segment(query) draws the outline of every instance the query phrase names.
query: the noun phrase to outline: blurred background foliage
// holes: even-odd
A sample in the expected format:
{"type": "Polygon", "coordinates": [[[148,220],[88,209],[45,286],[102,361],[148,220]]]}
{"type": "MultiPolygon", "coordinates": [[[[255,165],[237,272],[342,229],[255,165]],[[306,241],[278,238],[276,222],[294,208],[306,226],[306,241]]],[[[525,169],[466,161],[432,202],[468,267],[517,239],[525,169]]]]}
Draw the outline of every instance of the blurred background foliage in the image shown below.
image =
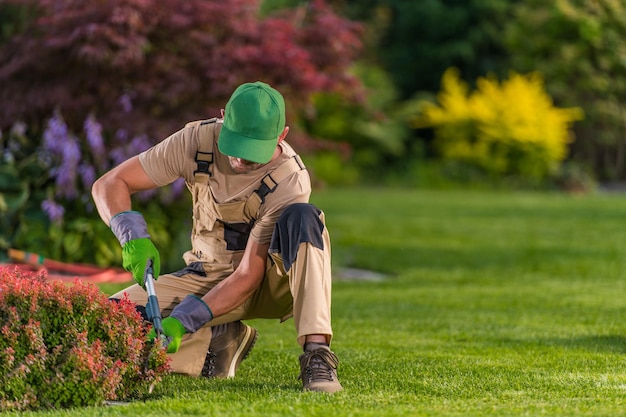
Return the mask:
{"type": "Polygon", "coordinates": [[[487,176],[495,179],[516,178],[524,179],[531,183],[540,184],[558,172],[560,164],[564,159],[571,139],[570,130],[573,122],[584,118],[581,108],[558,109],[554,107],[551,99],[545,92],[542,78],[536,73],[525,76],[513,73],[501,83],[493,77],[477,79],[475,91],[469,91],[468,85],[460,80],[458,71],[450,69],[444,73],[441,92],[437,96],[438,105],[424,101],[421,110],[414,120],[414,127],[434,128],[435,138],[433,144],[440,155],[443,163],[451,163],[484,172],[487,176]]]}
{"type": "MultiPolygon", "coordinates": [[[[0,254],[11,246],[64,261],[119,265],[120,247],[96,213],[89,191],[94,180],[115,165],[166,137],[190,120],[216,116],[238,83],[263,79],[283,92],[288,102],[289,142],[302,154],[317,187],[368,184],[414,187],[519,187],[589,192],[598,183],[621,183],[625,178],[626,8],[621,0],[420,0],[230,0],[226,1],[120,0],[104,2],[96,0],[2,0],[0,10],[0,254]]],[[[134,196],[135,208],[145,213],[153,238],[162,252],[164,271],[181,267],[180,255],[187,246],[190,212],[184,185],[177,182],[163,190],[134,196]]]]}

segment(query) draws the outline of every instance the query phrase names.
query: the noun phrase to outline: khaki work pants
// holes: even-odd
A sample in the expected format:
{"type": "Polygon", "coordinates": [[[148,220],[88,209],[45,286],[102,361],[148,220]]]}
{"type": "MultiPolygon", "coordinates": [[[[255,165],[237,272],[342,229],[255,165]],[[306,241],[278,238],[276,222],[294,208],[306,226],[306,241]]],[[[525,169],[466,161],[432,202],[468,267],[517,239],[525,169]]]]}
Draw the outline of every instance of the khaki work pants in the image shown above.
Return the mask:
{"type": "MultiPolygon", "coordinates": [[[[272,253],[268,258],[265,277],[261,285],[250,298],[246,300],[238,307],[228,313],[213,319],[194,333],[184,334],[179,351],[170,355],[172,360],[171,365],[174,372],[194,376],[200,375],[211,340],[212,326],[239,320],[262,318],[274,318],[285,320],[293,315],[299,344],[303,346],[306,335],[317,334],[326,335],[328,344],[332,338],[331,317],[331,287],[332,283],[330,259],[330,239],[325,227],[322,235],[325,248],[320,249],[307,242],[300,243],[295,260],[288,271],[284,271],[280,255],[272,253]]],[[[171,274],[161,275],[155,283],[155,289],[163,316],[167,317],[178,303],[182,301],[189,293],[202,297],[228,275],[221,267],[212,274],[209,267],[204,269],[208,269],[206,277],[194,274],[186,274],[179,277],[171,274]]],[[[126,295],[132,302],[144,306],[147,301],[147,292],[142,288],[135,284],[110,297],[121,299],[126,295]]]]}

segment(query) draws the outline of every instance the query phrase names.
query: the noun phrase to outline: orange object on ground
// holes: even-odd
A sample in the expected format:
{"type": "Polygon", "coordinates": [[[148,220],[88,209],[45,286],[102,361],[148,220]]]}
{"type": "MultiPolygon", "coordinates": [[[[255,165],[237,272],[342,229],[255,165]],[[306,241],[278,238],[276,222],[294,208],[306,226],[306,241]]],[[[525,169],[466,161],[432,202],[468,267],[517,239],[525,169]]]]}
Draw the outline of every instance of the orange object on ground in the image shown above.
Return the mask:
{"type": "Polygon", "coordinates": [[[48,280],[58,280],[66,282],[72,282],[77,279],[97,283],[119,283],[132,281],[132,274],[120,268],[103,268],[93,265],[65,263],[45,258],[37,254],[22,251],[15,249],[8,249],[9,258],[15,263],[4,264],[0,264],[0,267],[7,266],[38,273],[43,273],[48,280]]]}

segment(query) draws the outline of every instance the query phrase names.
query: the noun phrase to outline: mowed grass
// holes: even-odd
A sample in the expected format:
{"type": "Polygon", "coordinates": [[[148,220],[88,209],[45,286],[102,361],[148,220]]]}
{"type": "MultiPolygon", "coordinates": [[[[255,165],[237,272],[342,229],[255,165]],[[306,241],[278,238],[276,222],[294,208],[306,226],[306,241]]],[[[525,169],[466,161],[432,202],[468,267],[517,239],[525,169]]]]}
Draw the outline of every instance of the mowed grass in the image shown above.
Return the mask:
{"type": "MultiPolygon", "coordinates": [[[[293,321],[257,320],[248,322],[260,330],[260,340],[233,380],[214,381],[170,375],[156,388],[151,400],[128,404],[54,412],[22,413],[35,416],[404,416],[626,416],[626,196],[617,194],[569,195],[561,194],[458,191],[408,191],[389,189],[349,189],[317,192],[312,200],[324,210],[333,245],[333,262],[338,278],[334,283],[333,300],[334,350],[340,359],[339,375],[345,391],[332,395],[300,392],[298,357],[293,321]],[[386,278],[380,281],[340,280],[343,267],[384,273],[386,278]]],[[[103,286],[105,292],[115,289],[103,286]]]]}

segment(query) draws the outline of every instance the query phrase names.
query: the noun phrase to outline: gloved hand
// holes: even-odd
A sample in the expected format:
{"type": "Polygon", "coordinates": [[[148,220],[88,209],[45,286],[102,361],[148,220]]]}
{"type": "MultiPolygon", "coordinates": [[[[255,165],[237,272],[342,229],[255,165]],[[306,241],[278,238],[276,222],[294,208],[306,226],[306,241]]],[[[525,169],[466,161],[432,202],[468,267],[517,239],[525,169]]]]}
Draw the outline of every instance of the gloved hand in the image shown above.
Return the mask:
{"type": "Polygon", "coordinates": [[[170,317],[174,317],[182,323],[187,332],[192,333],[196,332],[201,327],[214,318],[213,313],[209,306],[199,297],[193,294],[189,294],[181,303],[176,306],[170,315],[170,317]]]}
{"type": "Polygon", "coordinates": [[[113,216],[110,221],[110,228],[122,246],[122,251],[123,267],[128,271],[132,273],[134,279],[140,286],[144,287],[144,274],[146,270],[148,260],[152,258],[153,264],[153,271],[154,279],[157,280],[160,273],[160,254],[150,239],[150,236],[147,231],[147,225],[141,213],[134,211],[124,211],[113,216]]]}
{"type": "MultiPolygon", "coordinates": [[[[163,332],[167,337],[171,339],[168,345],[167,353],[175,353],[179,349],[182,337],[186,333],[194,333],[205,324],[213,319],[213,313],[207,304],[200,298],[190,293],[181,303],[177,305],[169,316],[162,321],[163,332]]],[[[153,341],[156,337],[156,331],[152,328],[148,334],[149,341],[153,341]]]]}
{"type": "Polygon", "coordinates": [[[148,259],[152,259],[153,274],[155,281],[158,277],[160,272],[160,254],[152,242],[149,238],[140,238],[129,240],[122,248],[122,255],[123,267],[132,274],[136,283],[145,288],[144,275],[147,268],[148,259]]]}
{"type": "MultiPolygon", "coordinates": [[[[186,332],[185,328],[181,322],[175,318],[170,316],[162,320],[163,332],[169,339],[169,343],[167,347],[167,353],[174,353],[178,351],[183,336],[186,332]]],[[[153,327],[147,334],[149,342],[153,342],[157,336],[155,331],[153,327]]]]}

